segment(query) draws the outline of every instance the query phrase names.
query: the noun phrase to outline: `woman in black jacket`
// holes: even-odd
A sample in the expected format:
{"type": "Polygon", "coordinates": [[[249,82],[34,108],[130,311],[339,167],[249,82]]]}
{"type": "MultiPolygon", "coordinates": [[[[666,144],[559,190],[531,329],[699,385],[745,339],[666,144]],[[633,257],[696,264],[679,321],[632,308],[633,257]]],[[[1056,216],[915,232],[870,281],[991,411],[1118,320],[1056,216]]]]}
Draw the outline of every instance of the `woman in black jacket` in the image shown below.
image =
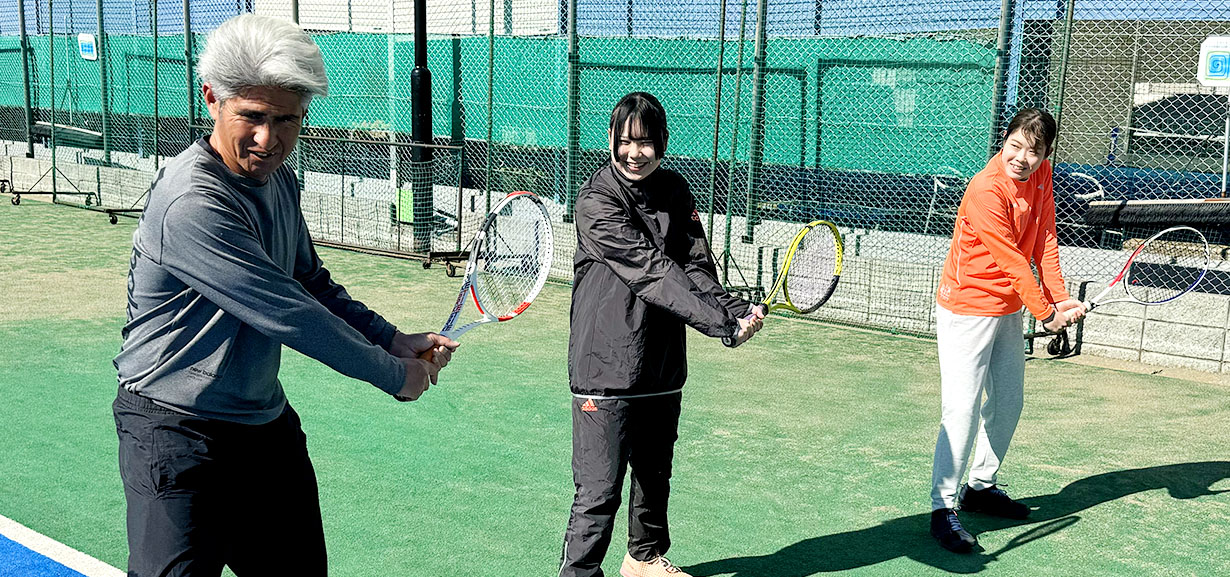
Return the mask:
{"type": "Polygon", "coordinates": [[[714,338],[731,337],[744,342],[760,328],[765,309],[727,293],[717,279],[716,270],[688,184],[678,173],[659,166],[668,141],[665,110],[649,93],[635,92],[623,97],[612,111],[610,129],[611,160],[583,185],[576,201],[577,249],[575,257],[569,360],[570,383],[573,396],[573,470],[576,492],[564,544],[560,577],[599,577],[620,501],[625,470],[631,466],[628,551],[620,571],[624,577],[687,577],[663,557],[670,545],[667,517],[670,475],[686,372],[685,324],[714,338]]]}

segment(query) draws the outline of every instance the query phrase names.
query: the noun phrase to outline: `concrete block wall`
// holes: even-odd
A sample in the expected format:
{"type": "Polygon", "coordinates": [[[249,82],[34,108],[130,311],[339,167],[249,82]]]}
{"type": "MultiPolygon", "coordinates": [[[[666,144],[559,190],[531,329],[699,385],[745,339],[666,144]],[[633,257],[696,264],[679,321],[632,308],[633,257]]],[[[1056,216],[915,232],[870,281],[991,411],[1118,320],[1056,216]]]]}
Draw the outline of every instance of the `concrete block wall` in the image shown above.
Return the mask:
{"type": "MultiPolygon", "coordinates": [[[[1170,304],[1148,307],[1132,303],[1110,303],[1098,308],[1086,318],[1081,336],[1082,353],[1125,360],[1138,361],[1159,366],[1184,368],[1216,373],[1230,373],[1230,296],[1199,293],[1190,293],[1170,304]]],[[[1087,289],[1090,298],[1104,287],[1092,282],[1087,289]]],[[[1070,288],[1076,295],[1076,286],[1070,288]]]]}

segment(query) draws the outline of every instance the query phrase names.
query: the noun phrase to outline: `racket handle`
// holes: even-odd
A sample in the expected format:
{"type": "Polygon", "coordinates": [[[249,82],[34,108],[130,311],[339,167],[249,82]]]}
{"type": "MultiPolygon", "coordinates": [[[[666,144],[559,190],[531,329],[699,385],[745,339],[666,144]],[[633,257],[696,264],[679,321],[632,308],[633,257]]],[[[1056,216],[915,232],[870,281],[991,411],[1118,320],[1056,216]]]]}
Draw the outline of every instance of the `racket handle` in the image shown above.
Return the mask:
{"type": "Polygon", "coordinates": [[[428,350],[420,355],[419,358],[428,362],[432,362],[434,359],[434,347],[428,350]]]}

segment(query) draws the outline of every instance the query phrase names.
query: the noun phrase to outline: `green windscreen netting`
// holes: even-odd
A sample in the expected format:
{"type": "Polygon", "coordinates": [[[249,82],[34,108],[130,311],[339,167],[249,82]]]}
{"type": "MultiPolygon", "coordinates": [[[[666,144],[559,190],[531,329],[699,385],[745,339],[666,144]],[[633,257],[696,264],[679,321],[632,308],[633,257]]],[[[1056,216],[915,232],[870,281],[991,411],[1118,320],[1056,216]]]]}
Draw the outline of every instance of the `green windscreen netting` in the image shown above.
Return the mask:
{"type": "MultiPolygon", "coordinates": [[[[1064,266],[1071,278],[1100,278],[1116,266],[1125,232],[1086,226],[1082,215],[1089,199],[1206,197],[1220,195],[1227,94],[1193,81],[1199,42],[1209,35],[1230,34],[1230,1],[1020,0],[1007,2],[945,0],[768,0],[761,2],[706,0],[514,0],[429,3],[428,46],[434,152],[430,163],[415,162],[412,144],[413,1],[305,0],[298,3],[297,19],[322,47],[332,94],[313,103],[293,164],[304,186],[303,208],[316,239],[348,245],[419,254],[462,249],[493,200],[513,190],[531,190],[546,199],[557,225],[556,279],[571,279],[572,202],[581,183],[606,159],[609,110],[624,93],[639,89],[656,94],[668,110],[671,135],[666,165],[688,178],[725,282],[753,297],[771,283],[782,252],[800,223],[819,218],[835,221],[845,237],[847,263],[840,288],[817,318],[920,333],[933,331],[933,293],[964,186],[985,164],[1007,119],[1022,106],[1042,106],[1060,118],[1061,133],[1055,156],[1055,190],[1064,266]]],[[[26,46],[23,53],[17,0],[0,0],[0,134],[15,189],[84,192],[106,207],[137,207],[154,171],[211,126],[192,69],[210,30],[241,11],[294,18],[289,3],[266,1],[133,2],[93,1],[23,2],[26,46]],[[83,34],[95,38],[100,60],[86,60],[82,54],[83,34]]]]}

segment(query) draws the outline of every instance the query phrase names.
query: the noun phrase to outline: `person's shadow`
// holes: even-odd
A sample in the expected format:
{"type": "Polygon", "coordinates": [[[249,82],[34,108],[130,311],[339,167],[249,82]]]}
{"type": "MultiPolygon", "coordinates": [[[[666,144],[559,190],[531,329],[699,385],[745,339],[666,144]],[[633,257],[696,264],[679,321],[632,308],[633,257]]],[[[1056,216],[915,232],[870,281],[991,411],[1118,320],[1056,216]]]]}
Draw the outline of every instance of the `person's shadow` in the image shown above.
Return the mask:
{"type": "Polygon", "coordinates": [[[973,514],[962,517],[966,528],[975,534],[1017,526],[1036,525],[995,552],[978,551],[969,555],[954,554],[940,548],[929,533],[929,512],[893,519],[878,526],[802,540],[768,555],[730,558],[705,562],[684,569],[696,577],[731,574],[737,577],[803,577],[818,573],[848,570],[904,557],[954,573],[977,573],[1004,552],[1063,529],[1079,521],[1077,512],[1136,493],[1165,488],[1174,499],[1188,499],[1230,492],[1230,489],[1211,490],[1212,485],[1224,479],[1230,479],[1230,461],[1211,461],[1169,465],[1104,473],[1073,482],[1057,493],[1020,499],[1034,509],[1027,520],[1012,520],[973,514]]]}

